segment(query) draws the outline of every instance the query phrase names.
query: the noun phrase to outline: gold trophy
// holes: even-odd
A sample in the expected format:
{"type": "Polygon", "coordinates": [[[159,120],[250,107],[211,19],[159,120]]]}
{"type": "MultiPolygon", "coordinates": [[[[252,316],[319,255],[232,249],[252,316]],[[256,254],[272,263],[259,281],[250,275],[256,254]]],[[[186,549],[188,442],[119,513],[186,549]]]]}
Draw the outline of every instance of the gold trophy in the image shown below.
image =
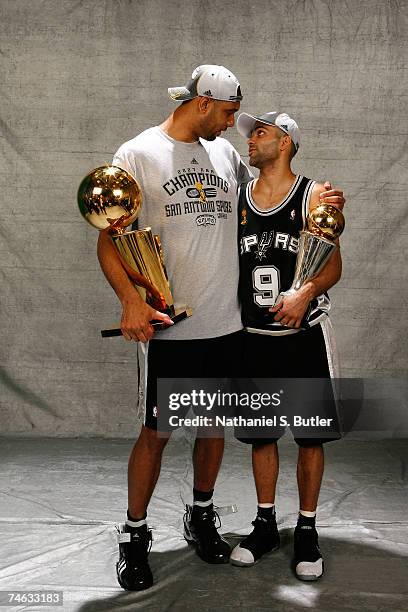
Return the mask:
{"type": "MultiPolygon", "coordinates": [[[[142,194],[138,182],[127,172],[119,167],[107,165],[92,170],[81,182],[78,192],[78,203],[81,214],[91,225],[99,230],[108,232],[113,242],[120,262],[144,301],[153,308],[166,314],[176,323],[191,315],[191,310],[187,308],[175,309],[172,295],[163,258],[163,254],[159,236],[153,234],[150,227],[140,230],[125,232],[125,228],[133,223],[139,214],[142,204],[142,194]]],[[[118,336],[122,334],[120,328],[101,330],[102,337],[118,336]]],[[[156,331],[169,327],[160,321],[151,321],[156,331]]]]}
{"type": "Polygon", "coordinates": [[[309,212],[307,219],[307,229],[300,232],[299,250],[297,255],[295,275],[291,287],[286,291],[280,293],[275,302],[276,305],[281,299],[294,293],[298,290],[309,280],[318,274],[322,269],[334,251],[338,248],[334,241],[340,236],[344,229],[344,217],[341,211],[335,207],[329,204],[321,204],[309,212]]]}

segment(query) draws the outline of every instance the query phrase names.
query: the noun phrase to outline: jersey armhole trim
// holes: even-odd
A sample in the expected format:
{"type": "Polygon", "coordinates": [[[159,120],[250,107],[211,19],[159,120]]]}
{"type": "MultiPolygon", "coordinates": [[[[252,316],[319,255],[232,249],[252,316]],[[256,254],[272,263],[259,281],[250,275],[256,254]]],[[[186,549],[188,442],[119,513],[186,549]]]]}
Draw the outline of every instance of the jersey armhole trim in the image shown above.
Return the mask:
{"type": "Polygon", "coordinates": [[[304,231],[306,228],[306,221],[309,211],[311,196],[314,186],[317,182],[313,180],[310,180],[306,186],[303,196],[302,203],[302,209],[303,227],[304,231]]]}

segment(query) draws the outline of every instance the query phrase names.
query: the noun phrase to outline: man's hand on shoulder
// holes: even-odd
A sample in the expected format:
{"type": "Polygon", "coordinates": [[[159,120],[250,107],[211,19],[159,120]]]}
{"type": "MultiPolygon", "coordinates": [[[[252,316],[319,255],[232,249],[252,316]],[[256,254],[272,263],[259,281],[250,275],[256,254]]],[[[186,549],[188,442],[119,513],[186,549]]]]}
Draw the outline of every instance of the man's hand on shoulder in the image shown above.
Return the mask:
{"type": "Polygon", "coordinates": [[[151,324],[151,320],[158,320],[163,322],[170,326],[174,324],[168,315],[154,309],[142,301],[137,302],[133,300],[122,302],[123,309],[122,312],[121,327],[122,333],[126,340],[133,340],[143,342],[147,342],[154,336],[154,330],[151,324]]]}
{"type": "Polygon", "coordinates": [[[333,189],[331,184],[328,180],[324,184],[320,183],[315,183],[313,190],[310,205],[310,209],[312,209],[323,203],[330,204],[334,206],[340,210],[343,210],[344,205],[346,201],[344,197],[343,191],[339,189],[333,189]]]}

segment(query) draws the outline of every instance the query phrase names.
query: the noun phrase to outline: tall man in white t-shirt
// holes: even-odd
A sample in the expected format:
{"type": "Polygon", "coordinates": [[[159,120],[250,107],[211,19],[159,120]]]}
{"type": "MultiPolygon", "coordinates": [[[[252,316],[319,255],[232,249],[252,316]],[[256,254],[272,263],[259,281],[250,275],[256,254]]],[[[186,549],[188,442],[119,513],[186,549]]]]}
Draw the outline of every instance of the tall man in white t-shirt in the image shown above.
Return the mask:
{"type": "MultiPolygon", "coordinates": [[[[205,65],[197,68],[186,86],[168,89],[170,97],[181,104],[161,125],[148,129],[119,148],[112,162],[135,175],[142,189],[145,200],[138,220],[141,227],[148,225],[161,237],[169,279],[176,302],[193,308],[193,316],[172,327],[170,318],[144,303],[118,261],[110,238],[102,231],[98,245],[98,255],[102,268],[123,306],[121,329],[126,339],[138,341],[141,391],[139,397],[145,408],[144,423],[129,460],[128,477],[128,517],[119,538],[120,557],[117,567],[118,581],[127,590],[144,590],[154,583],[148,563],[151,535],[146,522],[147,507],[159,475],[162,453],[170,434],[157,436],[158,412],[156,390],[157,378],[211,378],[240,376],[242,326],[237,294],[239,271],[237,247],[237,187],[252,176],[231,144],[218,136],[232,125],[242,97],[239,81],[223,66],[205,65]],[[155,318],[169,324],[168,329],[153,337],[151,322],[155,318]]],[[[194,545],[200,557],[208,563],[223,563],[229,560],[230,548],[215,528],[216,516],[212,502],[213,490],[223,454],[224,442],[223,437],[203,437],[197,436],[193,453],[194,473],[193,506],[188,506],[185,518],[185,538],[194,545]]],[[[325,197],[342,199],[342,192],[327,191],[325,197]]]]}

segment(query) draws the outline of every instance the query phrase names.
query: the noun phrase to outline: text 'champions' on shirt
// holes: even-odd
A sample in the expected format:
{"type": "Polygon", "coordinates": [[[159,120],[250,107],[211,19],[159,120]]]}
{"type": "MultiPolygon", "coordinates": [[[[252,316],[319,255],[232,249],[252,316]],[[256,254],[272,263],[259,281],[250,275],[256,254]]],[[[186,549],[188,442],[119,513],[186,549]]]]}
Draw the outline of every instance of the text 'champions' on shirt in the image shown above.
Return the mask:
{"type": "Polygon", "coordinates": [[[156,335],[156,339],[196,339],[216,337],[234,332],[242,328],[238,296],[239,267],[237,245],[237,191],[240,184],[251,179],[251,174],[232,145],[223,138],[217,138],[213,141],[200,140],[193,143],[186,143],[174,140],[157,126],[148,129],[122,145],[114,156],[113,164],[123,168],[131,173],[140,184],[143,196],[143,204],[138,220],[138,228],[150,226],[153,232],[160,235],[166,267],[176,307],[187,306],[193,309],[193,316],[156,335]]]}

